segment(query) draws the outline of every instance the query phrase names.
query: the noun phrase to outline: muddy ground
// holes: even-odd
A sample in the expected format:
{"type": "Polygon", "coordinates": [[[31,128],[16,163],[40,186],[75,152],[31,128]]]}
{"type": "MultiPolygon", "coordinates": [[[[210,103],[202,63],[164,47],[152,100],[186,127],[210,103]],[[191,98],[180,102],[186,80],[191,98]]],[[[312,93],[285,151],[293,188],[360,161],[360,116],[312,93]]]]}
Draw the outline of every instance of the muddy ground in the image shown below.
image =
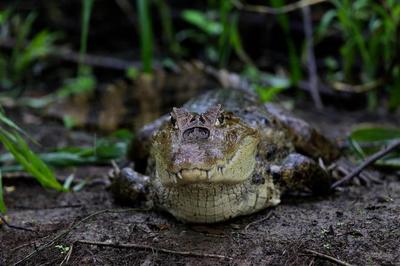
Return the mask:
{"type": "MultiPolygon", "coordinates": [[[[8,209],[6,219],[11,224],[26,230],[0,225],[0,265],[86,265],[333,265],[337,263],[357,265],[400,265],[400,177],[394,173],[384,174],[383,182],[369,187],[350,185],[325,197],[285,197],[279,206],[245,217],[240,217],[228,222],[214,225],[188,225],[177,221],[168,214],[151,211],[133,211],[116,203],[107,188],[108,182],[105,176],[110,167],[85,167],[60,171],[58,177],[63,178],[73,172],[80,178],[91,177],[90,181],[80,192],[60,193],[43,189],[32,178],[10,177],[4,179],[5,198],[8,209]],[[106,209],[111,210],[80,221],[89,215],[106,209]]],[[[353,122],[384,121],[390,124],[399,124],[398,118],[383,118],[378,115],[370,116],[360,113],[337,113],[332,116],[332,109],[322,113],[304,112],[302,116],[319,124],[322,129],[333,137],[345,136],[353,122]]],[[[39,140],[50,145],[62,142],[80,142],[85,133],[70,133],[59,125],[50,122],[45,128],[39,122],[27,127],[39,140]]]]}

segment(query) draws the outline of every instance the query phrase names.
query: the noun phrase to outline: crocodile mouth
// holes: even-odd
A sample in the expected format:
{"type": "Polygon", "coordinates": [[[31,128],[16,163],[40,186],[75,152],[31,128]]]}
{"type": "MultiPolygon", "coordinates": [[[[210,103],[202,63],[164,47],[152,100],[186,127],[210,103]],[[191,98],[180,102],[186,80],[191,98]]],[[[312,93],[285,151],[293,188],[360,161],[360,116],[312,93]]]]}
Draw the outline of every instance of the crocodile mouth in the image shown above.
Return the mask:
{"type": "Polygon", "coordinates": [[[236,151],[234,155],[223,161],[220,160],[215,163],[209,168],[193,166],[192,168],[182,168],[175,172],[166,170],[167,176],[166,183],[187,185],[201,183],[214,183],[235,184],[240,183],[248,179],[253,173],[255,166],[255,153],[256,147],[249,142],[249,145],[243,146],[241,150],[236,151]]]}
{"type": "Polygon", "coordinates": [[[224,174],[224,170],[226,167],[225,165],[223,166],[217,166],[210,169],[205,169],[195,168],[187,169],[189,168],[182,169],[178,172],[174,173],[172,172],[168,172],[169,176],[169,177],[173,183],[188,183],[209,182],[213,180],[217,176],[223,176],[224,174]]]}

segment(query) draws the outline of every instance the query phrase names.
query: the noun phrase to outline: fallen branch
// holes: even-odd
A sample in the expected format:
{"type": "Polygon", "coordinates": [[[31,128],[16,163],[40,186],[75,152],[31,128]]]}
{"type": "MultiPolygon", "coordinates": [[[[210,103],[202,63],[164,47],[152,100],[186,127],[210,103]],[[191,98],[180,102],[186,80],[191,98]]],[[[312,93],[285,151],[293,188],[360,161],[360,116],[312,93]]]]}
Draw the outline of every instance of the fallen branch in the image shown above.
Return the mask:
{"type": "Polygon", "coordinates": [[[268,14],[275,14],[273,15],[288,13],[296,10],[301,9],[304,7],[313,5],[325,2],[327,2],[330,0],[303,0],[283,6],[275,8],[275,7],[262,6],[258,5],[250,5],[244,4],[239,1],[233,1],[234,6],[240,10],[268,14]]]}
{"type": "Polygon", "coordinates": [[[330,261],[335,263],[339,265],[348,266],[352,266],[352,265],[346,262],[340,260],[328,255],[312,250],[308,249],[305,249],[305,252],[310,253],[316,256],[330,261]]]}
{"type": "Polygon", "coordinates": [[[354,177],[361,173],[362,170],[373,163],[386,155],[394,150],[398,148],[400,148],[400,140],[391,143],[390,145],[376,153],[369,157],[359,166],[353,171],[349,174],[343,178],[334,183],[331,187],[331,189],[333,189],[339,186],[344,183],[348,182],[350,180],[354,177]]]}
{"type": "Polygon", "coordinates": [[[21,264],[34,256],[43,250],[54,245],[56,241],[66,236],[80,225],[86,222],[92,218],[99,215],[107,213],[118,213],[136,211],[147,211],[150,209],[143,209],[132,208],[128,209],[108,209],[95,212],[89,215],[70,226],[68,229],[63,230],[54,237],[49,241],[37,247],[35,247],[35,251],[32,252],[14,264],[14,265],[18,265],[21,264]]]}
{"type": "Polygon", "coordinates": [[[79,240],[74,243],[78,243],[88,245],[104,246],[116,248],[129,248],[145,250],[152,250],[158,252],[187,256],[203,257],[212,258],[223,259],[227,259],[232,260],[233,258],[222,255],[216,254],[203,253],[190,251],[180,251],[154,247],[149,245],[140,244],[128,243],[121,243],[103,242],[91,241],[83,240],[79,240]]]}

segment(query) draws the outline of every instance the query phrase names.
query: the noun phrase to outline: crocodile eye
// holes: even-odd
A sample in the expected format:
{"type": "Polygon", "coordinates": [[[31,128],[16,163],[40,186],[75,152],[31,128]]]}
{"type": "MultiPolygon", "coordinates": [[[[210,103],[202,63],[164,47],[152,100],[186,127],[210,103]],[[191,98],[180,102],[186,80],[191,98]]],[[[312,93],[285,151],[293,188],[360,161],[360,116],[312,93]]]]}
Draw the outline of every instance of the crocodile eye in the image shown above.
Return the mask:
{"type": "Polygon", "coordinates": [[[218,126],[223,124],[225,120],[224,114],[221,113],[217,119],[215,125],[218,126]]]}
{"type": "Polygon", "coordinates": [[[178,128],[177,123],[177,121],[175,117],[171,114],[170,115],[170,121],[172,125],[174,128],[178,128]]]}

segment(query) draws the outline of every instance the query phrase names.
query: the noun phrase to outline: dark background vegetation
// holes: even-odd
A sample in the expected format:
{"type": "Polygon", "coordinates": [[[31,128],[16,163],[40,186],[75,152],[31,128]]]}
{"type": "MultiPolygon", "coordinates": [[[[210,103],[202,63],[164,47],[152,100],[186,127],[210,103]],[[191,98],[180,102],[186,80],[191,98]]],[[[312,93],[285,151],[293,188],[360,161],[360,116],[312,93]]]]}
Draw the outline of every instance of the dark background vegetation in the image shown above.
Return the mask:
{"type": "MultiPolygon", "coordinates": [[[[310,56],[315,59],[321,90],[329,95],[351,94],[351,107],[375,109],[382,107],[392,111],[399,105],[399,67],[398,63],[399,27],[399,4],[395,1],[323,1],[311,7],[311,14],[305,17],[300,7],[288,13],[285,9],[269,9],[264,14],[261,4],[278,7],[294,1],[251,1],[245,4],[238,1],[143,1],[143,9],[138,9],[141,1],[107,1],[97,0],[92,4],[88,1],[5,1],[1,2],[2,16],[2,37],[8,40],[21,38],[24,45],[45,29],[47,49],[34,58],[29,58],[22,69],[13,69],[17,59],[9,57],[3,43],[2,88],[11,90],[25,82],[27,77],[34,75],[51,90],[55,90],[62,85],[63,80],[74,75],[73,63],[52,59],[38,61],[53,50],[53,45],[64,47],[76,52],[87,46],[84,52],[95,55],[108,56],[142,64],[138,69],[148,71],[152,64],[197,59],[207,64],[229,69],[251,77],[256,82],[264,79],[263,89],[275,85],[271,79],[277,76],[290,82],[277,85],[278,87],[291,88],[291,92],[298,91],[299,82],[308,80],[309,73],[308,64],[310,56]],[[312,23],[312,56],[306,47],[305,20],[310,19],[312,23]],[[83,3],[88,3],[87,13],[90,19],[83,23],[83,3]],[[25,28],[26,33],[21,33],[24,23],[31,15],[32,25],[25,28]],[[83,25],[88,26],[87,37],[83,25]],[[269,79],[264,73],[273,75],[269,79]],[[361,105],[353,104],[361,101],[361,105]]],[[[120,77],[123,72],[114,69],[97,67],[92,70],[97,80],[102,81],[120,77]]],[[[329,97],[324,102],[337,105],[342,101],[331,101],[329,97]]],[[[303,84],[302,88],[308,90],[311,85],[303,84]]]]}

